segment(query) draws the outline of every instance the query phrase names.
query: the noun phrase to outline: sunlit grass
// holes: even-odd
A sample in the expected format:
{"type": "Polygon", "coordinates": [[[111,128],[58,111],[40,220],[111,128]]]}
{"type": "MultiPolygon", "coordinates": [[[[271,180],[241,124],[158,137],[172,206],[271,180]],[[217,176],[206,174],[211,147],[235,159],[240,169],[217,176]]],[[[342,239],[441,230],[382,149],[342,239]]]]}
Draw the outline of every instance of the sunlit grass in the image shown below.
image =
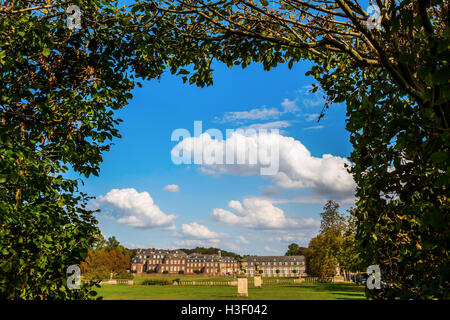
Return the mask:
{"type": "MultiPolygon", "coordinates": [[[[171,285],[159,286],[136,285],[132,286],[122,285],[104,285],[98,290],[98,294],[105,299],[122,300],[221,300],[226,299],[249,300],[336,300],[365,299],[364,292],[364,287],[356,286],[352,284],[344,283],[304,283],[280,286],[264,286],[260,289],[249,287],[249,297],[237,297],[237,288],[234,286],[175,286],[171,285]]],[[[199,278],[196,280],[211,280],[211,278],[199,278]]],[[[189,280],[195,280],[195,278],[189,278],[189,280]]],[[[143,281],[139,279],[138,283],[143,281]]]]}

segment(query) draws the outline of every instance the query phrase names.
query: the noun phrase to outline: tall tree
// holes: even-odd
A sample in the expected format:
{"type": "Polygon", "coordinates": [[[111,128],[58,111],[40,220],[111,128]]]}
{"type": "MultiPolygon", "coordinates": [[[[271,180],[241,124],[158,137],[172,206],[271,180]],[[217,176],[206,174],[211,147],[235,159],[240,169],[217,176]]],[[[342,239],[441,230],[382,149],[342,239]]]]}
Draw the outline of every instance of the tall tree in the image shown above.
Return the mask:
{"type": "Polygon", "coordinates": [[[114,115],[114,111],[123,107],[131,97],[135,74],[148,78],[158,77],[164,68],[164,47],[152,34],[151,17],[132,18],[132,13],[118,6],[117,1],[95,0],[64,1],[60,0],[38,1],[0,1],[0,256],[0,298],[15,299],[47,299],[88,298],[92,292],[89,284],[80,290],[66,289],[67,268],[83,261],[99,233],[94,212],[86,207],[90,197],[77,189],[81,179],[68,179],[66,173],[69,167],[83,178],[98,174],[103,153],[109,150],[112,138],[120,138],[117,128],[119,121],[114,115]],[[81,29],[70,29],[67,22],[73,12],[65,13],[71,3],[81,8],[81,29]],[[146,48],[145,55],[141,54],[141,48],[146,48]],[[145,34],[140,33],[145,24],[145,34]]]}
{"type": "Polygon", "coordinates": [[[340,255],[342,249],[345,226],[344,218],[340,214],[338,210],[339,205],[336,201],[328,200],[324,206],[321,215],[321,225],[319,235],[312,239],[311,240],[305,254],[306,258],[306,272],[310,275],[319,277],[322,279],[332,276],[336,274],[336,268],[339,263],[340,255]]]}
{"type": "Polygon", "coordinates": [[[341,248],[338,255],[338,261],[342,271],[343,271],[346,281],[350,281],[350,273],[353,272],[364,271],[367,267],[362,264],[361,257],[361,249],[358,245],[358,242],[356,238],[356,218],[354,214],[354,208],[348,211],[350,213],[346,218],[345,225],[345,229],[343,235],[343,239],[341,248]]]}
{"type": "Polygon", "coordinates": [[[319,234],[319,235],[311,239],[308,247],[305,252],[306,262],[306,272],[308,276],[317,277],[322,281],[326,279],[335,275],[335,268],[338,261],[335,256],[333,249],[335,241],[329,234],[319,234]]]}
{"type": "Polygon", "coordinates": [[[357,238],[361,245],[362,259],[366,265],[379,264],[384,282],[391,284],[382,290],[368,292],[373,298],[448,298],[450,283],[450,201],[448,197],[450,131],[448,117],[450,110],[449,22],[450,18],[449,1],[439,0],[373,1],[372,15],[367,7],[369,3],[355,0],[321,0],[313,1],[291,0],[260,1],[230,0],[219,1],[187,0],[179,1],[151,0],[138,3],[135,8],[163,16],[172,27],[169,35],[173,40],[169,45],[175,54],[169,62],[171,71],[183,76],[183,80],[203,85],[212,83],[211,64],[215,58],[231,67],[238,65],[245,67],[253,62],[262,63],[266,70],[286,61],[290,66],[303,59],[311,60],[314,67],[307,73],[316,79],[327,95],[324,111],[332,103],[346,102],[348,118],[347,126],[354,149],[349,159],[354,163],[350,169],[357,184],[356,196],[357,238]]]}

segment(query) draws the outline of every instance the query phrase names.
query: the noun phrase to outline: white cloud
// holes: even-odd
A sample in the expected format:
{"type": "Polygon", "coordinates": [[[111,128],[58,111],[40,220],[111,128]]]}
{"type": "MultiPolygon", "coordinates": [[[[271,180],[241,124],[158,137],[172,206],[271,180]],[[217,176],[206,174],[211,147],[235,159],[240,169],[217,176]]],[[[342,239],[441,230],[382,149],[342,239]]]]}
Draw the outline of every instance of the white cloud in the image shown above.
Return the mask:
{"type": "Polygon", "coordinates": [[[311,114],[307,114],[306,117],[306,121],[310,122],[313,121],[318,120],[318,119],[320,115],[321,114],[315,113],[311,114]]]}
{"type": "Polygon", "coordinates": [[[297,100],[292,100],[285,98],[281,103],[282,109],[272,108],[268,108],[265,106],[258,108],[254,108],[248,111],[226,112],[221,119],[217,118],[215,120],[222,123],[229,122],[239,122],[248,121],[263,120],[276,119],[285,114],[290,113],[295,113],[299,111],[299,107],[297,105],[297,100]]]}
{"type": "Polygon", "coordinates": [[[243,236],[239,236],[236,238],[236,242],[244,244],[248,244],[250,242],[246,239],[247,238],[243,236]]]}
{"type": "Polygon", "coordinates": [[[308,188],[316,193],[331,196],[337,200],[354,196],[355,184],[353,178],[347,171],[344,165],[351,165],[347,158],[325,154],[320,157],[314,157],[306,147],[299,141],[293,138],[275,134],[244,135],[235,131],[228,139],[220,141],[213,139],[206,133],[199,137],[194,137],[185,139],[176,145],[172,150],[172,155],[189,154],[209,155],[210,150],[218,150],[221,157],[221,163],[212,161],[202,164],[201,170],[205,173],[215,175],[225,174],[240,175],[254,175],[261,174],[263,169],[268,168],[270,163],[272,169],[277,167],[272,161],[276,160],[278,167],[274,174],[270,176],[273,182],[279,187],[285,189],[293,189],[308,188]],[[237,146],[240,151],[237,155],[245,158],[244,164],[236,164],[236,156],[231,163],[226,158],[227,146],[237,146]],[[248,155],[253,152],[258,154],[273,155],[278,151],[278,156],[269,163],[263,163],[259,161],[250,162],[248,155]]]}
{"type": "Polygon", "coordinates": [[[182,224],[181,229],[183,235],[189,238],[194,239],[200,240],[203,239],[217,239],[222,237],[226,235],[220,234],[216,232],[210,231],[207,227],[196,222],[193,222],[189,224],[182,224]]]}
{"type": "Polygon", "coordinates": [[[163,188],[163,190],[170,192],[178,192],[180,191],[180,187],[179,186],[175,184],[170,184],[172,185],[168,185],[163,188]]]}
{"type": "Polygon", "coordinates": [[[172,242],[178,247],[185,247],[189,248],[198,247],[212,247],[216,246],[220,243],[221,239],[207,239],[203,240],[193,239],[187,239],[183,240],[176,240],[172,242]]]}
{"type": "Polygon", "coordinates": [[[325,94],[321,88],[319,88],[316,92],[312,92],[313,86],[306,86],[304,87],[298,91],[302,96],[303,97],[302,102],[303,106],[308,107],[315,107],[320,106],[325,104],[325,100],[324,98],[325,94]]]}
{"type": "Polygon", "coordinates": [[[304,130],[310,130],[321,129],[325,127],[322,125],[318,125],[316,126],[312,126],[304,128],[304,130]]]}
{"type": "Polygon", "coordinates": [[[314,228],[321,224],[313,218],[301,218],[287,216],[282,209],[275,206],[271,200],[263,198],[250,197],[243,200],[243,206],[239,201],[233,200],[228,203],[228,207],[235,212],[219,208],[213,209],[212,215],[216,220],[231,226],[241,226],[249,228],[262,229],[291,229],[314,228]]]}
{"type": "Polygon", "coordinates": [[[285,98],[283,102],[280,104],[282,105],[284,109],[284,113],[294,113],[298,111],[299,111],[299,109],[297,105],[297,100],[290,100],[287,98],[285,98]]]}
{"type": "Polygon", "coordinates": [[[283,113],[281,111],[275,108],[268,108],[264,106],[260,108],[255,108],[248,111],[227,112],[225,113],[221,122],[233,122],[243,120],[265,120],[277,118],[283,113]]]}
{"type": "Polygon", "coordinates": [[[252,124],[248,126],[242,127],[243,130],[254,129],[254,130],[267,129],[265,130],[273,129],[277,129],[286,128],[291,126],[291,123],[288,121],[272,121],[274,122],[260,123],[252,124]]]}
{"type": "Polygon", "coordinates": [[[265,246],[263,247],[265,251],[270,252],[276,252],[276,250],[268,246],[265,246]]]}
{"type": "Polygon", "coordinates": [[[103,196],[99,196],[97,202],[103,208],[108,210],[116,218],[118,223],[127,225],[138,228],[153,228],[170,230],[174,230],[174,220],[177,218],[173,215],[167,215],[156,205],[148,192],[138,192],[133,188],[126,189],[113,189],[103,196]]]}

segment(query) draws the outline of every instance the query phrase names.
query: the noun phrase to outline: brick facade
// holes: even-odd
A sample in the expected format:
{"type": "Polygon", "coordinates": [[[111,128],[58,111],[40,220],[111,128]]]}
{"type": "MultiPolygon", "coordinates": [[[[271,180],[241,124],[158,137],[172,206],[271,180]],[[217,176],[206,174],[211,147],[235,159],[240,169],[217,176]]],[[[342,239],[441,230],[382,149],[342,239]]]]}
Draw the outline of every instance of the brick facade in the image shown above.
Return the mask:
{"type": "MultiPolygon", "coordinates": [[[[239,273],[241,267],[236,259],[232,257],[225,257],[218,254],[209,255],[193,253],[188,255],[184,252],[180,250],[138,249],[136,256],[131,260],[131,270],[137,274],[150,273],[158,273],[179,274],[180,272],[186,274],[198,274],[214,276],[232,276],[239,273]]],[[[248,276],[259,274],[265,277],[285,277],[306,276],[305,267],[305,256],[246,256],[242,262],[242,266],[248,276]]]]}
{"type": "Polygon", "coordinates": [[[149,273],[147,272],[161,273],[178,274],[182,272],[185,274],[194,274],[198,273],[212,275],[233,275],[239,271],[238,263],[236,259],[232,257],[223,257],[219,254],[207,255],[193,253],[189,255],[180,250],[167,250],[150,249],[146,250],[138,250],[136,256],[132,259],[131,266],[131,271],[138,273],[149,273]]]}

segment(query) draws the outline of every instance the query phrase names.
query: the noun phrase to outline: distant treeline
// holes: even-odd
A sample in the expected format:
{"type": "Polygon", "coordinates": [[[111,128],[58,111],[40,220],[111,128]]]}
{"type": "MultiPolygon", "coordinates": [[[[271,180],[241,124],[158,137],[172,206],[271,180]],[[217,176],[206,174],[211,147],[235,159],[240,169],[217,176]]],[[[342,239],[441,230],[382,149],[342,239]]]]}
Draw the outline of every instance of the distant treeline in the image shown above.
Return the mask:
{"type": "Polygon", "coordinates": [[[195,253],[204,254],[218,254],[219,250],[220,251],[222,256],[226,256],[233,257],[238,260],[242,259],[242,256],[233,252],[228,251],[217,248],[212,247],[208,248],[202,247],[197,247],[193,249],[187,249],[183,248],[179,249],[187,254],[195,253]]]}

